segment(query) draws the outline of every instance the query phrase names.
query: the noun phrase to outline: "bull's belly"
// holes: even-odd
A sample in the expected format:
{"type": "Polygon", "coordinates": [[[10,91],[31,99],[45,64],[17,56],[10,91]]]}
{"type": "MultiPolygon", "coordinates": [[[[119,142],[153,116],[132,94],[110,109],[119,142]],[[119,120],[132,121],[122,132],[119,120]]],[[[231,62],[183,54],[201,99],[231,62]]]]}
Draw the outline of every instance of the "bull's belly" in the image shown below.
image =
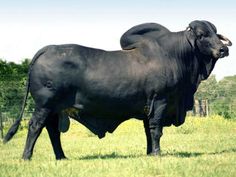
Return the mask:
{"type": "Polygon", "coordinates": [[[145,103],[142,101],[131,99],[133,100],[125,99],[121,100],[117,99],[103,99],[101,100],[97,99],[97,100],[86,102],[81,104],[83,108],[81,110],[81,114],[94,116],[98,117],[109,118],[109,119],[113,117],[128,118],[135,117],[135,115],[138,119],[139,115],[144,115],[144,109],[145,103]]]}
{"type": "Polygon", "coordinates": [[[104,137],[107,131],[111,133],[123,122],[131,118],[134,118],[142,120],[146,117],[141,102],[130,102],[116,101],[115,103],[113,99],[112,103],[104,101],[100,102],[98,100],[96,101],[83,104],[82,103],[78,106],[82,108],[81,109],[75,108],[79,105],[74,105],[73,107],[65,109],[63,112],[70,116],[70,117],[75,119],[86,127],[100,138],[104,137]]]}

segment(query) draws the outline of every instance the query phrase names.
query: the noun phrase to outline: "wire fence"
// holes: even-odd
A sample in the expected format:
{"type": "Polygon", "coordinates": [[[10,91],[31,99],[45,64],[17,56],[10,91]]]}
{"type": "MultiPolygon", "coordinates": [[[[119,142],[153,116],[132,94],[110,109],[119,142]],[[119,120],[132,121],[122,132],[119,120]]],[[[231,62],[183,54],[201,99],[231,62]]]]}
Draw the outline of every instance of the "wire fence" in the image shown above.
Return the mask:
{"type": "MultiPolygon", "coordinates": [[[[26,75],[12,75],[0,75],[0,132],[0,137],[4,137],[4,127],[11,125],[18,116],[20,112],[23,100],[25,93],[25,89],[26,75]]],[[[218,114],[225,117],[225,118],[234,117],[236,118],[236,99],[229,98],[225,93],[234,93],[235,90],[225,91],[215,98],[210,100],[206,99],[196,99],[193,110],[188,112],[189,115],[204,117],[218,114]],[[224,101],[228,99],[230,101],[224,101]]],[[[34,109],[34,103],[32,97],[29,95],[26,108],[25,107],[24,118],[26,119],[30,118],[32,113],[34,109]]],[[[212,94],[216,92],[216,90],[205,90],[204,92],[212,94]]]]}

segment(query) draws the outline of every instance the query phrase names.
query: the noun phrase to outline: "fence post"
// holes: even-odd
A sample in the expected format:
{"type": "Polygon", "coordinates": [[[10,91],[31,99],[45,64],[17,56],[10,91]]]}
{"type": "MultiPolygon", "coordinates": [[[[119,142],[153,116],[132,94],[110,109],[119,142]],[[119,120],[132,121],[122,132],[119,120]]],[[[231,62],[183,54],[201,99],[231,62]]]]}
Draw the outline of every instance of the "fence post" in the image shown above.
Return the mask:
{"type": "Polygon", "coordinates": [[[0,124],[1,136],[2,140],[4,136],[3,131],[3,119],[1,111],[0,112],[0,124]]]}
{"type": "Polygon", "coordinates": [[[206,101],[206,115],[208,118],[209,114],[209,104],[208,99],[204,100],[206,101]]]}
{"type": "Polygon", "coordinates": [[[207,98],[206,100],[194,100],[195,102],[194,101],[193,115],[196,116],[204,117],[209,116],[209,106],[207,98]]]}
{"type": "Polygon", "coordinates": [[[200,108],[199,103],[200,105],[199,100],[194,100],[195,104],[194,102],[194,112],[193,110],[194,116],[199,116],[200,110],[200,108]]]}

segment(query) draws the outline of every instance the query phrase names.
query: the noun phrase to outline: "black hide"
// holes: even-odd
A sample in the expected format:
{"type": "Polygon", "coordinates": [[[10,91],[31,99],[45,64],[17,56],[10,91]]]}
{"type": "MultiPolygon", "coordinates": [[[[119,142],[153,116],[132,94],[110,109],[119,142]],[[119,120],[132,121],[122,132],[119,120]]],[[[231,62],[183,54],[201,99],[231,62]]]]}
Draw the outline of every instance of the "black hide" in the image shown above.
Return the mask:
{"type": "MultiPolygon", "coordinates": [[[[217,36],[215,26],[209,22],[205,21],[192,21],[187,30],[176,32],[171,32],[166,28],[158,24],[152,23],[142,24],[134,27],[127,31],[121,38],[120,42],[123,50],[115,51],[106,51],[73,44],[65,45],[51,45],[43,48],[36,54],[32,61],[29,72],[29,78],[27,88],[27,95],[29,90],[36,104],[36,108],[30,123],[30,127],[23,158],[27,159],[31,157],[34,144],[43,127],[46,126],[50,136],[57,159],[64,158],[64,154],[61,148],[59,133],[55,126],[59,124],[60,129],[65,132],[68,128],[69,124],[62,121],[58,121],[58,116],[67,121],[68,116],[77,120],[101,138],[104,137],[106,132],[113,132],[118,125],[128,119],[132,118],[136,118],[144,121],[145,128],[148,144],[147,153],[157,154],[160,150],[159,145],[159,141],[162,134],[162,127],[173,125],[178,126],[185,122],[186,111],[192,109],[193,105],[193,97],[201,81],[208,78],[215,64],[218,59],[228,55],[228,48],[217,36]],[[67,127],[62,127],[64,123],[67,127]]],[[[6,142],[13,136],[19,124],[22,114],[21,116],[12,127],[5,139],[6,142]]]]}
{"type": "Polygon", "coordinates": [[[212,70],[217,59],[210,56],[205,56],[200,53],[198,47],[195,43],[197,39],[190,31],[186,31],[175,33],[158,24],[151,23],[149,24],[144,24],[133,27],[122,36],[121,43],[123,51],[114,51],[110,52],[76,45],[71,45],[49,46],[40,51],[44,53],[37,58],[32,68],[30,79],[31,93],[37,104],[41,107],[46,106],[56,112],[60,112],[71,107],[78,108],[78,112],[77,116],[70,115],[83,124],[100,137],[104,136],[106,131],[112,132],[123,121],[134,117],[140,119],[144,119],[147,117],[144,110],[145,107],[150,107],[150,102],[155,94],[161,97],[165,97],[167,101],[167,107],[164,115],[161,119],[161,126],[180,125],[184,122],[186,111],[192,109],[193,105],[193,96],[201,80],[206,79],[212,70]],[[193,46],[189,45],[192,39],[194,42],[193,46]]]}

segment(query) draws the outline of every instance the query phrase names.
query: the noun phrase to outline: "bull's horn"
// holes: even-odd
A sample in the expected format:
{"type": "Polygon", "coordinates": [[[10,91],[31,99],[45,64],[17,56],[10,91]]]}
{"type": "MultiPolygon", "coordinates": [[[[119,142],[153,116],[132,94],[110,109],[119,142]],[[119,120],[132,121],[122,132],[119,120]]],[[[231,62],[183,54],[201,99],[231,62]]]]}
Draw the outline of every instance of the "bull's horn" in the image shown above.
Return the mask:
{"type": "Polygon", "coordinates": [[[217,35],[221,41],[222,40],[226,42],[226,44],[224,45],[228,46],[232,46],[232,42],[226,37],[220,34],[217,34],[217,35]]]}
{"type": "Polygon", "coordinates": [[[186,29],[186,31],[191,31],[191,27],[188,26],[186,29]]]}

